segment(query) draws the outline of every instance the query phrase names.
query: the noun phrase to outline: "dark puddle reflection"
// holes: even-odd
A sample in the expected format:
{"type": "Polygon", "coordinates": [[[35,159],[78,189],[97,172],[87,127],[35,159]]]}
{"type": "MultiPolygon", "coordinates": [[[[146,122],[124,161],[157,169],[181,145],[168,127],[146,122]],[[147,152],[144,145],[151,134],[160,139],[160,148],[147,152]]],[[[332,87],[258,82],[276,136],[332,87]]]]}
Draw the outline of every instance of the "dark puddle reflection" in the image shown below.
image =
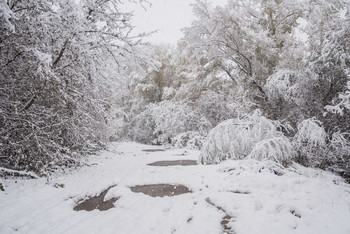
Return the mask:
{"type": "Polygon", "coordinates": [[[163,149],[145,149],[141,151],[148,152],[162,152],[166,150],[163,149]]]}
{"type": "Polygon", "coordinates": [[[197,161],[195,160],[175,160],[171,161],[159,161],[152,163],[146,165],[153,166],[186,166],[197,165],[197,161]]]}
{"type": "Polygon", "coordinates": [[[75,211],[85,210],[87,211],[91,211],[95,209],[97,209],[101,211],[104,211],[110,209],[114,207],[114,202],[118,200],[119,198],[120,197],[111,198],[110,200],[106,201],[104,201],[104,198],[108,192],[111,188],[116,186],[117,185],[113,185],[105,190],[99,195],[97,196],[91,197],[81,202],[77,205],[74,208],[75,211]]]}
{"type": "Polygon", "coordinates": [[[187,193],[191,193],[191,190],[189,189],[185,186],[181,185],[161,184],[153,184],[149,185],[138,185],[131,187],[130,188],[132,192],[137,193],[143,193],[150,196],[155,197],[174,196],[175,196],[187,193]]]}

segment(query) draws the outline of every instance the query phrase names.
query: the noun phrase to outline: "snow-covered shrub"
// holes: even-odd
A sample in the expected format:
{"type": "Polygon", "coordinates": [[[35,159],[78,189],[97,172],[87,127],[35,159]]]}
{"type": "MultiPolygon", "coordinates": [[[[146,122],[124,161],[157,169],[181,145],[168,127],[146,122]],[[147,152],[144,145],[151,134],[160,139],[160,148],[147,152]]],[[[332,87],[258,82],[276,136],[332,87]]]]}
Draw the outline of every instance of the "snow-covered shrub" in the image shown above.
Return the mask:
{"type": "Polygon", "coordinates": [[[157,137],[158,143],[164,144],[165,143],[170,143],[172,138],[182,133],[190,131],[197,131],[202,134],[206,132],[211,126],[205,118],[201,117],[200,113],[184,103],[169,101],[165,101],[155,104],[150,104],[148,108],[152,114],[155,124],[154,133],[157,137]]]}
{"type": "Polygon", "coordinates": [[[328,111],[330,111],[334,113],[339,113],[337,114],[343,115],[345,110],[347,109],[350,110],[350,81],[348,82],[347,83],[347,89],[344,93],[340,93],[339,96],[339,103],[334,106],[331,106],[329,105],[325,107],[328,111]]]}
{"type": "Polygon", "coordinates": [[[348,133],[340,132],[336,132],[332,134],[326,132],[321,122],[313,118],[302,121],[298,126],[298,130],[294,137],[292,142],[295,154],[295,161],[305,166],[318,167],[324,169],[330,169],[338,172],[342,174],[347,173],[350,178],[350,143],[348,133]]]}
{"type": "Polygon", "coordinates": [[[324,163],[331,162],[331,168],[339,173],[347,176],[347,178],[350,178],[350,142],[347,138],[349,134],[337,132],[333,133],[331,138],[329,142],[329,150],[331,155],[328,157],[324,163]]]}
{"type": "Polygon", "coordinates": [[[199,132],[193,131],[187,131],[189,132],[182,133],[178,135],[171,139],[171,144],[176,148],[184,148],[200,150],[202,147],[205,138],[202,133],[201,135],[199,132]]]}
{"type": "Polygon", "coordinates": [[[294,147],[297,153],[296,161],[304,165],[310,166],[319,164],[326,153],[326,143],[327,135],[325,130],[322,125],[322,123],[318,121],[314,118],[310,118],[303,121],[297,127],[298,131],[294,137],[293,142],[294,147]]]}
{"type": "Polygon", "coordinates": [[[285,164],[292,159],[293,154],[294,154],[292,145],[288,138],[284,136],[279,136],[281,137],[277,137],[263,140],[257,143],[248,157],[254,159],[256,159],[260,161],[266,159],[274,160],[275,161],[280,163],[285,164]]]}
{"type": "Polygon", "coordinates": [[[283,98],[287,100],[292,101],[295,97],[299,90],[297,81],[301,78],[299,76],[296,72],[287,70],[279,70],[268,78],[265,86],[269,99],[270,100],[274,100],[278,99],[283,98]]]}
{"type": "Polygon", "coordinates": [[[307,143],[307,145],[311,147],[324,146],[325,144],[327,134],[322,126],[322,123],[318,121],[314,118],[310,118],[312,119],[307,119],[301,122],[298,126],[298,131],[294,138],[297,142],[306,143],[307,143]]]}
{"type": "Polygon", "coordinates": [[[148,144],[155,140],[154,130],[156,125],[151,111],[147,109],[139,114],[132,120],[130,124],[125,127],[129,128],[128,131],[127,135],[131,140],[148,144]]]}
{"type": "Polygon", "coordinates": [[[256,155],[259,153],[267,158],[273,158],[277,161],[281,161],[290,158],[291,147],[288,139],[283,136],[282,132],[276,130],[279,123],[268,119],[266,117],[262,116],[260,111],[256,110],[253,114],[243,119],[237,118],[228,120],[220,124],[210,131],[207,140],[204,144],[200,156],[201,163],[206,164],[218,163],[228,159],[243,159],[247,157],[257,158],[261,160],[264,157],[256,155]]]}

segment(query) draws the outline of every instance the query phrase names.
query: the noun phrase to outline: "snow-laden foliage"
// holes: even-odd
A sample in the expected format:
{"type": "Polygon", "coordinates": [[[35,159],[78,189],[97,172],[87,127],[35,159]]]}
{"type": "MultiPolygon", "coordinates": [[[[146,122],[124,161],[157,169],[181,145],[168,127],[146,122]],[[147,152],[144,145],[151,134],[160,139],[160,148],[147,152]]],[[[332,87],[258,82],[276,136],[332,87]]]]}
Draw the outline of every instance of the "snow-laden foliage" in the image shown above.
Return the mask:
{"type": "Polygon", "coordinates": [[[187,131],[189,132],[182,133],[172,138],[171,141],[172,146],[176,148],[184,148],[196,150],[200,150],[201,149],[206,138],[201,133],[192,131],[187,131]]]}
{"type": "Polygon", "coordinates": [[[194,142],[188,144],[195,144],[194,148],[200,148],[202,139],[207,133],[212,126],[199,112],[185,103],[166,100],[158,103],[151,103],[144,107],[143,111],[136,113],[131,116],[131,119],[126,122],[121,133],[127,132],[126,134],[130,140],[151,144],[176,144],[180,147],[184,147],[187,145],[187,141],[194,142]],[[191,137],[199,139],[189,139],[191,137]]]}
{"type": "Polygon", "coordinates": [[[228,159],[243,159],[249,157],[262,160],[265,159],[273,159],[279,162],[287,161],[292,157],[291,150],[291,145],[288,139],[284,137],[282,133],[277,129],[278,123],[270,120],[263,116],[259,110],[256,110],[253,114],[242,119],[241,118],[231,119],[220,124],[210,131],[206,142],[205,142],[201,152],[200,159],[201,163],[206,164],[218,163],[228,159]]]}
{"type": "Polygon", "coordinates": [[[350,149],[350,142],[348,139],[348,134],[339,132],[335,132],[331,135],[327,134],[321,122],[313,118],[302,121],[299,125],[297,133],[293,139],[293,146],[296,153],[296,157],[295,160],[300,163],[307,166],[315,166],[323,168],[327,168],[328,167],[335,170],[345,172],[350,170],[350,159],[349,155],[350,149]]]}
{"type": "Polygon", "coordinates": [[[9,6],[7,5],[5,1],[0,1],[0,23],[3,25],[12,32],[16,29],[15,28],[13,24],[12,25],[11,20],[15,19],[14,12],[10,10],[9,6]]]}
{"type": "Polygon", "coordinates": [[[330,163],[330,168],[335,171],[339,173],[347,178],[350,178],[350,141],[348,140],[349,136],[349,134],[342,133],[338,132],[336,132],[332,134],[329,145],[330,155],[331,156],[327,157],[322,166],[322,167],[326,168],[328,163],[329,165],[330,163]]]}
{"type": "Polygon", "coordinates": [[[294,138],[295,142],[297,142],[301,144],[306,144],[310,147],[321,147],[325,145],[326,143],[326,137],[327,135],[321,123],[314,118],[313,118],[302,121],[298,126],[298,131],[294,138]]]}
{"type": "Polygon", "coordinates": [[[334,113],[337,113],[341,115],[344,115],[344,112],[347,112],[347,110],[350,110],[350,80],[347,84],[347,90],[343,93],[339,94],[339,103],[334,106],[327,105],[326,108],[329,112],[330,111],[334,113]]]}
{"type": "MultiPolygon", "coordinates": [[[[349,159],[350,157],[349,153],[350,151],[350,141],[347,140],[349,133],[347,134],[338,132],[334,132],[336,133],[333,133],[331,138],[330,140],[330,144],[331,148],[337,155],[341,160],[346,161],[349,163],[350,163],[349,159]]],[[[350,165],[346,165],[349,166],[350,168],[350,165]]]]}
{"type": "Polygon", "coordinates": [[[132,33],[131,14],[118,11],[119,0],[100,1],[86,0],[79,1],[69,0],[56,1],[46,0],[38,0],[18,1],[0,1],[0,40],[1,46],[0,67],[0,165],[7,168],[19,170],[31,170],[39,173],[59,165],[68,165],[74,162],[79,154],[86,153],[90,145],[100,145],[114,135],[114,131],[110,124],[114,122],[114,118],[119,85],[118,80],[123,78],[119,71],[130,61],[137,64],[139,60],[136,54],[141,37],[132,33]]]}
{"type": "Polygon", "coordinates": [[[275,70],[279,56],[284,50],[284,43],[293,37],[293,29],[297,26],[296,21],[300,16],[302,12],[302,4],[298,2],[291,2],[286,0],[278,1],[274,1],[253,0],[251,1],[230,1],[223,7],[214,7],[206,1],[198,1],[194,8],[194,12],[197,17],[190,27],[185,29],[185,40],[189,41],[188,48],[195,51],[199,54],[207,54],[205,67],[218,69],[225,73],[232,81],[245,86],[250,92],[251,99],[260,104],[264,104],[266,98],[266,94],[263,89],[266,80],[275,70]]]}
{"type": "Polygon", "coordinates": [[[173,137],[185,132],[192,131],[197,131],[203,134],[205,134],[211,127],[207,120],[194,111],[187,105],[183,103],[174,102],[170,101],[165,101],[155,104],[150,104],[149,109],[151,111],[155,124],[154,134],[157,136],[158,143],[171,143],[173,137]]]}
{"type": "Polygon", "coordinates": [[[294,153],[292,144],[288,138],[284,136],[279,136],[281,137],[278,137],[267,139],[261,141],[256,144],[251,152],[248,157],[254,159],[256,159],[260,161],[267,159],[272,160],[279,163],[284,164],[288,163],[293,157],[294,153]]]}
{"type": "Polygon", "coordinates": [[[325,157],[326,145],[327,135],[323,126],[321,122],[317,121],[314,117],[310,119],[307,119],[303,121],[298,125],[298,129],[297,133],[294,137],[293,142],[294,147],[297,153],[297,161],[305,165],[315,165],[319,164],[323,157],[325,157]]]}
{"type": "Polygon", "coordinates": [[[156,125],[153,117],[153,113],[150,110],[146,109],[146,110],[135,116],[136,117],[127,124],[122,127],[128,129],[121,132],[124,133],[126,132],[126,136],[133,141],[151,144],[155,139],[154,130],[156,125]]]}
{"type": "Polygon", "coordinates": [[[310,87],[313,82],[317,82],[317,78],[313,72],[309,70],[305,69],[303,71],[286,69],[281,68],[276,72],[269,77],[264,88],[266,91],[269,101],[274,104],[283,106],[284,105],[293,105],[301,106],[305,105],[305,98],[308,94],[306,90],[310,87]]]}

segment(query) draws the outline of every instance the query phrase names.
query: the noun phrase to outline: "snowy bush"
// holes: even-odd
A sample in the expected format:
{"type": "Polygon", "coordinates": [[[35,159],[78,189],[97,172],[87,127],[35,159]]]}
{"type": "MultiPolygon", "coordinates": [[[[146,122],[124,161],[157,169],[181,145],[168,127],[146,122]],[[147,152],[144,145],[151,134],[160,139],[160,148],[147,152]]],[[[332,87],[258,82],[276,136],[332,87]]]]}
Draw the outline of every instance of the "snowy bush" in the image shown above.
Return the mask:
{"type": "Polygon", "coordinates": [[[329,142],[328,151],[329,149],[329,155],[326,155],[322,161],[320,167],[325,167],[326,164],[330,164],[330,168],[335,171],[336,171],[349,179],[350,177],[350,141],[346,139],[349,137],[349,133],[344,133],[337,132],[333,133],[329,142]]]}
{"type": "Polygon", "coordinates": [[[326,137],[327,135],[323,127],[322,128],[322,123],[318,121],[314,118],[310,118],[312,119],[307,119],[301,122],[298,126],[298,131],[294,138],[296,142],[303,143],[307,144],[310,147],[316,147],[320,146],[321,147],[325,145],[326,137]]]}
{"type": "Polygon", "coordinates": [[[182,133],[178,135],[171,139],[171,144],[176,148],[184,148],[200,150],[202,147],[205,138],[202,133],[201,135],[199,132],[191,131],[187,131],[189,132],[182,133]]]}
{"type": "Polygon", "coordinates": [[[161,144],[169,144],[176,145],[176,147],[184,147],[188,146],[194,148],[201,148],[203,135],[206,135],[211,126],[209,122],[203,117],[201,117],[200,113],[191,107],[184,103],[171,101],[163,101],[158,103],[152,103],[143,108],[146,109],[140,113],[135,115],[132,119],[129,124],[126,124],[128,135],[131,140],[144,143],[161,144]]]}
{"type": "Polygon", "coordinates": [[[239,118],[228,120],[220,124],[209,132],[208,138],[203,147],[200,156],[201,163],[206,164],[218,163],[227,159],[243,159],[248,157],[255,158],[260,160],[265,159],[274,159],[279,162],[290,159],[292,154],[291,146],[289,140],[283,136],[281,132],[277,130],[279,123],[268,119],[260,114],[262,113],[258,110],[251,115],[243,119],[239,119],[239,118]]]}
{"type": "Polygon", "coordinates": [[[350,143],[348,133],[336,132],[332,134],[327,134],[321,123],[314,118],[313,118],[302,121],[298,126],[298,131],[293,140],[293,147],[296,154],[295,161],[306,166],[318,167],[323,169],[327,168],[338,172],[342,174],[347,174],[348,178],[350,175],[350,143]]]}
{"type": "Polygon", "coordinates": [[[269,77],[265,86],[269,99],[269,100],[273,100],[281,98],[288,99],[286,100],[292,101],[295,96],[298,92],[298,86],[297,82],[300,78],[294,71],[284,70],[279,70],[279,71],[269,77]]]}
{"type": "Polygon", "coordinates": [[[152,114],[150,110],[145,110],[139,114],[132,120],[130,124],[125,127],[129,128],[128,131],[127,135],[131,140],[139,142],[146,143],[144,144],[151,143],[156,138],[154,135],[154,130],[156,125],[152,114]]]}
{"type": "Polygon", "coordinates": [[[197,131],[200,133],[204,133],[210,128],[210,124],[205,118],[201,117],[200,113],[194,110],[186,104],[184,103],[169,101],[165,101],[155,104],[150,104],[148,107],[151,113],[154,120],[155,124],[154,134],[157,136],[158,142],[162,144],[171,142],[171,139],[180,134],[190,131],[197,131]]]}
{"type": "Polygon", "coordinates": [[[273,160],[280,163],[285,164],[292,159],[293,154],[294,154],[292,145],[288,138],[284,136],[279,136],[281,137],[277,137],[263,140],[257,143],[250,154],[249,154],[248,158],[256,159],[260,161],[266,159],[273,160]]]}
{"type": "Polygon", "coordinates": [[[343,93],[339,94],[339,97],[340,101],[337,105],[333,106],[329,106],[329,105],[325,107],[328,111],[330,111],[334,113],[339,113],[337,114],[343,115],[346,109],[350,110],[350,80],[347,84],[347,90],[343,93]]]}
{"type": "Polygon", "coordinates": [[[325,153],[326,149],[326,140],[327,136],[326,132],[321,123],[314,118],[310,118],[312,119],[307,119],[301,122],[297,127],[298,131],[294,137],[293,142],[294,147],[297,153],[296,161],[301,164],[310,166],[318,164],[325,153]]]}

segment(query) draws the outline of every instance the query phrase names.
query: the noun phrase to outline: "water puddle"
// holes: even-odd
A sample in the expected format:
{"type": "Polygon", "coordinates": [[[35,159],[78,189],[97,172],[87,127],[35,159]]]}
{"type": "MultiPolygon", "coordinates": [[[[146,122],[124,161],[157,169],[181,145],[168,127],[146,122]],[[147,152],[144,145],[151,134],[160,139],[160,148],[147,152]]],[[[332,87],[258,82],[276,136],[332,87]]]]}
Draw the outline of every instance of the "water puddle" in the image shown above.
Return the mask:
{"type": "Polygon", "coordinates": [[[115,185],[112,186],[105,190],[99,195],[97,196],[91,197],[81,202],[77,205],[74,208],[75,211],[85,210],[87,211],[91,211],[95,209],[97,209],[101,211],[104,211],[110,209],[114,207],[114,202],[118,200],[119,198],[120,197],[111,198],[110,200],[106,201],[104,201],[104,198],[107,193],[111,188],[117,186],[115,185]]]}
{"type": "Polygon", "coordinates": [[[195,160],[175,160],[171,161],[159,161],[152,163],[146,165],[153,166],[186,166],[197,165],[197,161],[195,160]]]}
{"type": "Polygon", "coordinates": [[[130,188],[132,192],[137,193],[143,193],[150,196],[155,197],[174,196],[175,196],[187,193],[191,193],[191,190],[189,189],[185,186],[181,185],[161,184],[153,184],[149,185],[138,185],[131,187],[130,188]]]}

